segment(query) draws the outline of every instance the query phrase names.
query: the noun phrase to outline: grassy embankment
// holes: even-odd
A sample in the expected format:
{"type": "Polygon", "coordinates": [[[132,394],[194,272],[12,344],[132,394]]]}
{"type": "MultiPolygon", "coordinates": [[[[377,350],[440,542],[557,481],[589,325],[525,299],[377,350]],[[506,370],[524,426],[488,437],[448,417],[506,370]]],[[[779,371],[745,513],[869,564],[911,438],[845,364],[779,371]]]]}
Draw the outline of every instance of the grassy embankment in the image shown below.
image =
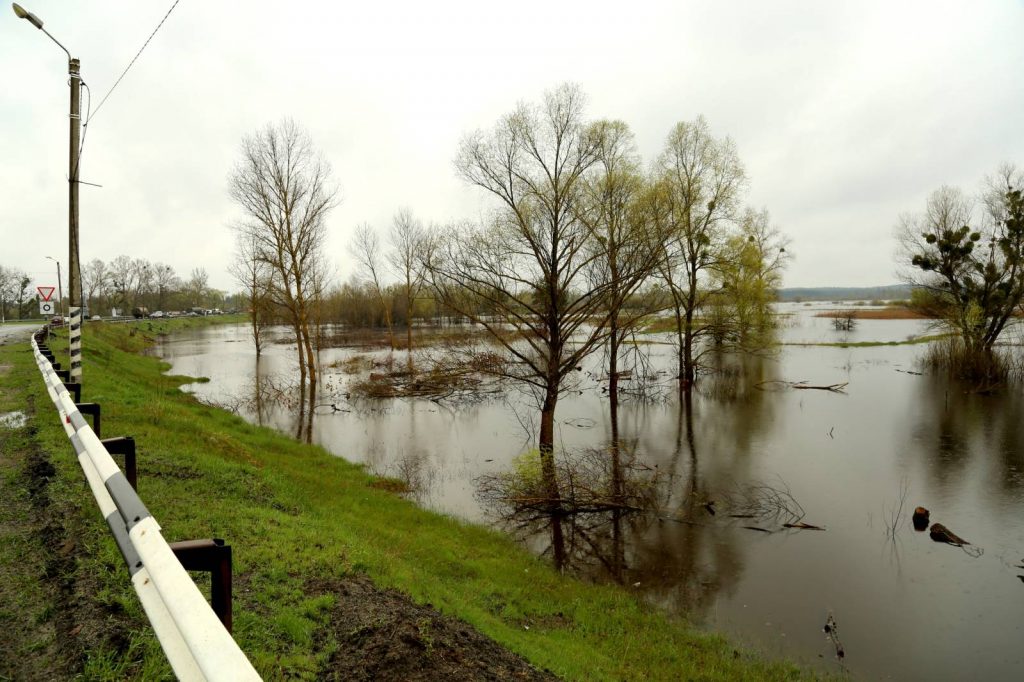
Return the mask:
{"type": "MultiPolygon", "coordinates": [[[[459,618],[538,665],[570,679],[794,679],[806,675],[788,665],[737,652],[724,638],[699,632],[644,605],[625,589],[590,585],[560,575],[498,533],[426,511],[375,486],[378,481],[358,466],[194,400],[178,388],[187,378],[162,375],[167,365],[139,354],[157,333],[184,325],[210,323],[202,318],[126,325],[89,324],[84,333],[84,399],[102,403],[104,436],[133,435],[139,445],[139,493],[171,540],[222,536],[233,546],[235,559],[235,638],[265,678],[324,678],[335,643],[326,622],[336,596],[313,587],[340,576],[363,573],[379,586],[394,587],[459,618]]],[[[0,410],[29,409],[29,424],[5,439],[4,459],[11,460],[34,448],[47,453],[54,468],[48,496],[81,550],[76,556],[75,577],[88,582],[87,593],[76,598],[94,600],[125,635],[122,642],[85,651],[85,678],[150,678],[170,672],[131,588],[122,561],[96,509],[25,344],[1,346],[0,410]]],[[[23,607],[3,614],[9,620],[21,614],[42,622],[60,618],[30,602],[48,599],[46,590],[26,587],[23,607]]],[[[8,559],[3,570],[13,580],[25,580],[11,551],[29,557],[28,546],[3,549],[8,559]]]]}

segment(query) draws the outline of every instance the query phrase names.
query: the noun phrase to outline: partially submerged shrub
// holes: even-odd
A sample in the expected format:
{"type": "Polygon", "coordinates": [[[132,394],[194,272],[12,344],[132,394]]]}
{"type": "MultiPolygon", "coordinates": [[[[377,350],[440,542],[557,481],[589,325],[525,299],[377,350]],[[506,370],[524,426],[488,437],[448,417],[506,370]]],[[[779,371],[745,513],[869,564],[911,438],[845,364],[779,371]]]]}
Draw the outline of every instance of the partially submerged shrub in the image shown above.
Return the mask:
{"type": "Polygon", "coordinates": [[[930,344],[921,360],[923,366],[933,370],[944,371],[955,377],[977,383],[976,390],[983,391],[990,390],[1007,379],[1015,372],[1011,358],[998,349],[986,350],[970,350],[959,336],[950,336],[930,344]]]}

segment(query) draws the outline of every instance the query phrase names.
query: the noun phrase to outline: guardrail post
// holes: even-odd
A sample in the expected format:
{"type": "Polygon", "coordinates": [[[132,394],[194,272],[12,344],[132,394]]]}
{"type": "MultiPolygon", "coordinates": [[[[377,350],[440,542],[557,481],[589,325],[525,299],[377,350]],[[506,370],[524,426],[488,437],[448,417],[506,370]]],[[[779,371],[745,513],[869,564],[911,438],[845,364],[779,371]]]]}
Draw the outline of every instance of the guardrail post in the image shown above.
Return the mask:
{"type": "Polygon", "coordinates": [[[179,561],[186,570],[207,572],[211,573],[211,607],[230,634],[232,630],[232,564],[231,547],[221,539],[214,538],[170,543],[170,547],[179,561]]]}
{"type": "Polygon", "coordinates": [[[101,438],[101,409],[99,403],[80,403],[76,402],[75,405],[80,413],[90,415],[93,417],[93,430],[97,438],[101,438]]]}
{"type": "Polygon", "coordinates": [[[75,403],[81,402],[81,383],[67,382],[62,381],[63,386],[73,395],[73,399],[75,403]]]}
{"type": "Polygon", "coordinates": [[[120,454],[124,456],[125,466],[125,476],[132,488],[137,492],[137,471],[136,450],[134,438],[130,436],[103,439],[101,442],[110,454],[120,454]]]}
{"type": "Polygon", "coordinates": [[[70,370],[63,370],[57,369],[55,372],[62,382],[70,382],[70,370]]]}

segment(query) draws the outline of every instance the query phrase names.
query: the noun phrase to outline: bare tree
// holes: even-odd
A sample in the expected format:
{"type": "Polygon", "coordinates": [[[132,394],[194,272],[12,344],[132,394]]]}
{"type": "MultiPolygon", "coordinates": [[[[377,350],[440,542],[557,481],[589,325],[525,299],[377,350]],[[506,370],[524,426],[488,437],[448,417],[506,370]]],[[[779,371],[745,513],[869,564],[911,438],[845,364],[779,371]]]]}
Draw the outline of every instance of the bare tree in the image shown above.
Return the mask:
{"type": "Polygon", "coordinates": [[[272,285],[272,272],[270,267],[260,256],[259,245],[254,235],[248,231],[237,231],[236,236],[236,249],[233,261],[229,266],[229,271],[243,289],[248,303],[251,326],[251,333],[255,347],[256,357],[260,358],[262,351],[262,331],[268,322],[270,314],[270,292],[272,285]]]}
{"type": "Polygon", "coordinates": [[[81,272],[83,284],[83,290],[88,308],[92,311],[96,310],[95,305],[98,298],[104,296],[109,285],[112,274],[102,260],[97,258],[92,260],[83,267],[81,272]]]}
{"type": "Polygon", "coordinates": [[[542,473],[550,498],[559,499],[553,453],[555,408],[566,377],[579,369],[580,361],[607,337],[607,285],[588,280],[589,270],[603,254],[593,247],[593,235],[581,217],[585,209],[585,179],[600,158],[600,140],[583,120],[583,95],[576,86],[566,85],[546,94],[540,107],[521,104],[489,133],[477,132],[463,139],[456,162],[458,173],[467,181],[490,194],[497,206],[484,226],[453,226],[441,241],[430,265],[432,281],[446,305],[487,328],[512,358],[505,373],[532,388],[540,408],[539,448],[542,473]]]}
{"type": "Polygon", "coordinates": [[[665,241],[662,274],[671,297],[676,320],[680,387],[687,388],[693,384],[699,353],[696,344],[714,328],[699,319],[697,313],[715,292],[711,276],[722,261],[724,245],[729,226],[737,211],[745,181],[745,174],[732,140],[713,138],[705,118],[699,116],[694,122],[679,122],[669,134],[665,149],[656,163],[662,204],[659,214],[668,235],[665,241]]]}
{"type": "MultiPolygon", "coordinates": [[[[111,282],[113,289],[114,298],[122,309],[129,306],[129,294],[133,293],[137,286],[135,269],[131,258],[122,254],[113,259],[110,264],[111,282]]],[[[125,314],[123,309],[120,314],[125,314]]]]}
{"type": "Polygon", "coordinates": [[[389,263],[400,278],[400,285],[405,304],[407,341],[407,362],[412,367],[412,321],[415,302],[427,282],[424,264],[430,262],[431,258],[429,253],[431,246],[429,235],[420,221],[415,218],[409,209],[403,208],[395,214],[389,237],[391,248],[387,256],[389,263]]]}
{"type": "Polygon", "coordinates": [[[619,400],[619,370],[620,350],[630,333],[634,332],[639,321],[657,310],[660,305],[653,289],[638,296],[640,286],[648,276],[657,272],[662,240],[646,199],[647,184],[640,170],[640,160],[632,133],[623,121],[599,121],[591,125],[590,133],[598,142],[598,163],[594,172],[584,182],[585,196],[581,218],[593,236],[590,247],[596,256],[590,271],[591,283],[606,290],[606,306],[608,318],[608,356],[609,396],[614,422],[619,400]]]}
{"type": "Polygon", "coordinates": [[[369,279],[376,293],[388,331],[391,350],[395,350],[392,315],[392,302],[384,287],[382,279],[383,269],[380,241],[378,235],[369,224],[364,223],[357,226],[353,239],[349,246],[349,250],[358,263],[362,276],[369,279]]]}
{"type": "MultiPolygon", "coordinates": [[[[326,235],[326,218],[336,203],[337,190],[332,183],[330,165],[315,149],[307,132],[291,120],[286,119],[277,124],[271,124],[242,140],[242,159],[236,165],[230,180],[230,194],[245,212],[246,219],[239,228],[252,242],[259,257],[272,271],[270,296],[274,303],[289,314],[298,349],[301,383],[308,386],[310,413],[315,402],[317,369],[310,326],[324,266],[323,252],[326,235]]],[[[306,407],[304,391],[299,407],[306,407]]]]}
{"type": "Polygon", "coordinates": [[[132,292],[132,302],[134,306],[144,306],[145,300],[153,289],[154,274],[148,261],[142,258],[136,258],[131,260],[131,265],[134,275],[134,288],[132,292]]]}
{"type": "Polygon", "coordinates": [[[152,268],[153,280],[153,285],[156,290],[157,299],[155,303],[156,309],[163,310],[166,308],[167,298],[171,292],[181,287],[181,283],[171,266],[161,263],[155,263],[152,268]]]}
{"type": "Polygon", "coordinates": [[[189,280],[186,285],[187,290],[191,299],[191,304],[194,306],[206,307],[204,305],[209,286],[208,287],[209,276],[205,268],[197,267],[192,269],[189,280]]]}
{"type": "Polygon", "coordinates": [[[28,290],[31,279],[25,271],[17,269],[13,269],[13,290],[15,294],[14,298],[17,302],[18,316],[18,320],[23,319],[26,310],[25,301],[28,294],[28,290]]]}
{"type": "Polygon", "coordinates": [[[0,321],[6,321],[6,312],[8,303],[15,301],[17,297],[18,274],[15,269],[0,265],[0,321]]]}

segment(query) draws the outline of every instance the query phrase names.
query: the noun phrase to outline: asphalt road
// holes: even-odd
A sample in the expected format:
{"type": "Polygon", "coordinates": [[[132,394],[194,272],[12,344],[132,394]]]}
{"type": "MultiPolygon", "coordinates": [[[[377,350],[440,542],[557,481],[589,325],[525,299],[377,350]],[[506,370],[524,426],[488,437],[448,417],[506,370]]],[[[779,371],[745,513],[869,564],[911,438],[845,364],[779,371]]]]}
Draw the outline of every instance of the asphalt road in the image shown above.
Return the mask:
{"type": "Polygon", "coordinates": [[[7,343],[13,341],[28,340],[31,332],[39,327],[39,322],[33,322],[22,324],[18,323],[14,324],[4,324],[0,325],[0,344],[7,343]]]}

